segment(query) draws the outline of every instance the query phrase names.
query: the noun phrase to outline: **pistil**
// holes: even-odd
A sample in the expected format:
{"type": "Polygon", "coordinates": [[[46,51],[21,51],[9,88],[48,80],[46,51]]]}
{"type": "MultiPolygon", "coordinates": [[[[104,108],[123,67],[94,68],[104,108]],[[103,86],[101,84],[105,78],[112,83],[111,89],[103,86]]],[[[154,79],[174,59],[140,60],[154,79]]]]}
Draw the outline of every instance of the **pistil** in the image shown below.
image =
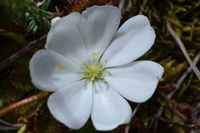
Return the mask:
{"type": "Polygon", "coordinates": [[[105,75],[104,69],[103,65],[102,65],[98,62],[92,61],[94,62],[92,62],[88,64],[84,64],[84,63],[82,64],[83,72],[81,75],[82,79],[85,79],[93,81],[102,80],[104,79],[105,75]]]}

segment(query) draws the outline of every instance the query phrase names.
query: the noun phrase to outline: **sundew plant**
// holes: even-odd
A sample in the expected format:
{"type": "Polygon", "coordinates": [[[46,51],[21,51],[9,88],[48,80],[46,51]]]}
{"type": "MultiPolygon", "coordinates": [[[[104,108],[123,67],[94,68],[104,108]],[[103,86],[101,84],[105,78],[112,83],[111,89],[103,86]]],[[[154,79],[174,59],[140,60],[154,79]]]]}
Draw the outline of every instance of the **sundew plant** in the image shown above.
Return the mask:
{"type": "Polygon", "coordinates": [[[42,0],[23,1],[13,0],[0,0],[0,39],[1,43],[0,48],[0,133],[101,133],[105,132],[116,133],[196,133],[200,132],[199,100],[200,80],[199,62],[200,58],[200,40],[199,36],[200,32],[199,13],[200,2],[196,1],[176,0],[153,1],[143,0],[42,0]]]}

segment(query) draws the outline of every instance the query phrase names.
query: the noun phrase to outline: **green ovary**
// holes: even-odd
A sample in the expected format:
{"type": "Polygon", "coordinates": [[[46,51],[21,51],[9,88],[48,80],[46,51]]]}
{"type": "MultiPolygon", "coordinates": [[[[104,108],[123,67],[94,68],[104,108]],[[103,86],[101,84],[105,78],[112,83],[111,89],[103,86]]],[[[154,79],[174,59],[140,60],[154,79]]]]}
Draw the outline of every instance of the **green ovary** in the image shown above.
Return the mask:
{"type": "Polygon", "coordinates": [[[104,69],[104,67],[100,64],[96,62],[92,62],[87,65],[84,64],[83,67],[83,72],[81,76],[84,80],[85,79],[93,81],[99,80],[103,80],[105,76],[104,69]]]}

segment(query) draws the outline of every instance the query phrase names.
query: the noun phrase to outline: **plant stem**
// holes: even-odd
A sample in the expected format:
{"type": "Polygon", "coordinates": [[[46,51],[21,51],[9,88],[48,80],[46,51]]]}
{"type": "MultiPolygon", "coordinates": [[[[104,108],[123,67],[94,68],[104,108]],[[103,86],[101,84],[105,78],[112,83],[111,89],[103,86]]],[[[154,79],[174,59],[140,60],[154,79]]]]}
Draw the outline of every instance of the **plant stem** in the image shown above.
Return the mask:
{"type": "Polygon", "coordinates": [[[37,94],[30,97],[26,98],[22,100],[12,104],[2,109],[0,109],[0,117],[1,117],[6,114],[12,111],[13,111],[13,110],[28,104],[33,103],[42,99],[48,96],[49,96],[50,93],[46,92],[41,92],[37,94]]]}
{"type": "Polygon", "coordinates": [[[40,38],[29,43],[29,45],[28,45],[11,56],[2,62],[0,64],[0,70],[1,70],[9,64],[16,60],[16,59],[25,53],[34,48],[39,44],[45,41],[46,37],[46,35],[45,35],[41,37],[40,38]]]}
{"type": "MultiPolygon", "coordinates": [[[[137,112],[141,104],[142,103],[138,103],[134,110],[133,110],[132,114],[132,118],[133,120],[133,118],[137,112]]],[[[129,133],[129,128],[130,130],[132,120],[129,122],[131,123],[127,123],[129,124],[125,127],[125,132],[123,133],[129,133]]]]}
{"type": "MultiPolygon", "coordinates": [[[[188,74],[192,71],[192,67],[190,65],[187,70],[186,69],[185,73],[183,73],[178,81],[175,86],[176,86],[176,90],[173,91],[175,92],[173,92],[167,96],[168,99],[172,99],[171,98],[174,94],[179,88],[180,87],[182,82],[184,81],[188,74]]],[[[155,123],[155,127],[157,127],[158,123],[158,121],[160,118],[163,112],[164,108],[164,106],[161,106],[158,111],[155,117],[156,121],[155,123]]],[[[195,65],[199,62],[200,58],[200,53],[198,53],[195,57],[194,61],[193,59],[193,64],[195,65]]]]}
{"type": "Polygon", "coordinates": [[[123,7],[124,9],[125,0],[120,0],[118,6],[118,7],[122,12],[123,7]]]}
{"type": "Polygon", "coordinates": [[[185,57],[191,67],[195,74],[198,78],[200,81],[200,72],[196,66],[197,65],[194,65],[190,57],[189,56],[187,51],[183,43],[177,35],[175,31],[173,29],[170,23],[168,21],[167,23],[167,28],[170,33],[179,46],[185,57]]]}

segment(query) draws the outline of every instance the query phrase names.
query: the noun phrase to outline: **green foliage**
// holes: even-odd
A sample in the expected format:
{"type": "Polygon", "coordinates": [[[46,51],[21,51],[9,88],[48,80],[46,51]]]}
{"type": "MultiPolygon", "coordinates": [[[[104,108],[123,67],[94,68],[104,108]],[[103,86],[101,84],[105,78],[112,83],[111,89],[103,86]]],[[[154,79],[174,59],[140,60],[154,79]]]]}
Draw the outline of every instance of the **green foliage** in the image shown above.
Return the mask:
{"type": "Polygon", "coordinates": [[[16,1],[18,0],[1,0],[0,3],[1,13],[0,11],[3,20],[9,20],[14,22],[12,23],[16,22],[20,25],[26,27],[28,32],[33,32],[33,33],[39,30],[39,31],[46,32],[49,30],[50,25],[50,21],[54,16],[55,18],[55,14],[48,11],[46,11],[51,3],[51,0],[45,0],[45,2],[40,6],[42,7],[37,7],[36,4],[30,1],[24,0],[16,1]]]}
{"type": "Polygon", "coordinates": [[[48,9],[52,1],[53,0],[44,0],[43,5],[42,3],[41,9],[46,10],[48,9]]]}
{"type": "MultiPolygon", "coordinates": [[[[155,30],[157,35],[155,44],[151,50],[139,59],[142,60],[152,60],[158,62],[164,66],[165,72],[160,82],[157,90],[154,96],[148,101],[142,104],[131,123],[130,132],[146,132],[163,133],[167,132],[174,133],[188,133],[200,128],[200,110],[199,106],[200,96],[200,82],[194,74],[193,72],[187,74],[186,78],[181,82],[172,98],[168,99],[166,91],[170,92],[170,89],[176,86],[178,82],[189,67],[188,63],[174,40],[169,33],[166,27],[166,23],[167,21],[171,23],[173,28],[185,45],[189,55],[193,60],[200,50],[200,20],[200,0],[149,0],[145,5],[143,0],[129,0],[124,9],[122,22],[133,16],[137,15],[140,11],[149,18],[151,24],[155,30]],[[188,127],[188,125],[195,125],[195,128],[188,127]],[[161,115],[157,117],[159,113],[160,109],[162,109],[161,115]],[[179,124],[183,122],[183,126],[179,124]]],[[[59,10],[60,16],[63,16],[69,13],[73,10],[82,11],[89,5],[93,5],[95,3],[102,4],[97,0],[77,0],[78,4],[75,5],[65,1],[49,0],[45,0],[43,4],[39,7],[35,5],[39,0],[32,1],[30,0],[0,0],[0,39],[1,43],[0,48],[0,62],[4,60],[27,45],[30,40],[34,40],[44,33],[47,34],[50,27],[50,21],[56,14],[55,9],[59,10]]],[[[45,99],[38,102],[21,107],[2,117],[5,120],[13,123],[20,122],[24,124],[18,131],[18,133],[30,132],[47,133],[102,133],[95,130],[90,119],[82,129],[78,130],[71,130],[53,118],[46,105],[46,99],[45,99]]],[[[32,85],[28,68],[30,59],[33,54],[38,48],[37,48],[20,57],[2,71],[0,71],[0,108],[4,107],[34,94],[38,93],[38,90],[32,85]]],[[[125,126],[119,126],[121,127],[109,132],[112,133],[120,133],[124,132],[125,126]]],[[[10,131],[0,131],[2,133],[16,133],[18,130],[10,131]]],[[[134,110],[135,104],[131,102],[131,105],[134,110]]],[[[110,1],[104,0],[103,4],[110,1]]]]}
{"type": "Polygon", "coordinates": [[[25,125],[24,125],[16,132],[19,133],[25,133],[26,131],[27,126],[25,125]]]}

